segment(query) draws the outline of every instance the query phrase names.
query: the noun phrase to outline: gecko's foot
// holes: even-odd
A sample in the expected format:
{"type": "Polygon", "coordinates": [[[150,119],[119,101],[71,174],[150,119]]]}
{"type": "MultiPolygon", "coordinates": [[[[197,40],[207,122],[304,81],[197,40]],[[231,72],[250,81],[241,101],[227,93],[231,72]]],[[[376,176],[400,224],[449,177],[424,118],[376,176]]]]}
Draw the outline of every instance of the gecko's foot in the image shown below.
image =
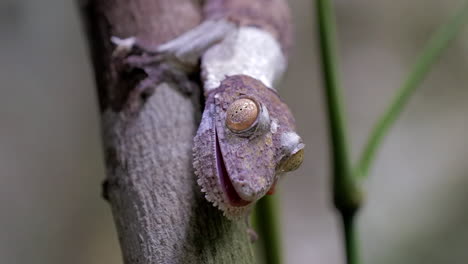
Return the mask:
{"type": "Polygon", "coordinates": [[[146,73],[147,77],[138,84],[132,95],[138,96],[147,97],[154,91],[154,83],[165,81],[178,83],[178,87],[183,94],[191,95],[195,89],[193,83],[188,75],[192,70],[170,58],[163,52],[158,51],[158,47],[154,48],[144,46],[136,37],[131,37],[122,39],[115,36],[111,37],[111,42],[116,46],[113,52],[112,56],[128,69],[125,70],[129,72],[135,69],[142,70],[146,73]]]}
{"type": "Polygon", "coordinates": [[[116,59],[121,60],[123,64],[130,68],[136,68],[145,69],[158,67],[161,65],[166,65],[178,71],[187,72],[192,72],[194,69],[193,65],[178,60],[171,52],[171,50],[165,50],[163,45],[155,47],[148,47],[142,44],[136,37],[120,38],[112,36],[110,41],[116,46],[111,56],[116,59]]]}
{"type": "Polygon", "coordinates": [[[248,229],[247,227],[247,231],[249,238],[250,242],[253,243],[257,241],[258,239],[258,235],[254,229],[249,227],[248,229]]]}
{"type": "Polygon", "coordinates": [[[141,68],[148,65],[165,63],[186,72],[191,72],[198,67],[199,59],[207,49],[224,39],[224,37],[235,29],[234,23],[224,20],[209,20],[204,22],[174,39],[155,47],[149,47],[145,46],[135,37],[123,38],[111,37],[111,42],[116,45],[113,55],[114,57],[125,58],[125,63],[132,67],[137,67],[141,68]]]}
{"type": "Polygon", "coordinates": [[[112,36],[110,40],[115,46],[112,56],[115,59],[122,60],[123,64],[124,64],[130,68],[139,68],[143,69],[144,67],[149,66],[156,64],[160,64],[163,60],[163,56],[153,49],[148,47],[143,46],[136,37],[120,38],[112,36]]]}

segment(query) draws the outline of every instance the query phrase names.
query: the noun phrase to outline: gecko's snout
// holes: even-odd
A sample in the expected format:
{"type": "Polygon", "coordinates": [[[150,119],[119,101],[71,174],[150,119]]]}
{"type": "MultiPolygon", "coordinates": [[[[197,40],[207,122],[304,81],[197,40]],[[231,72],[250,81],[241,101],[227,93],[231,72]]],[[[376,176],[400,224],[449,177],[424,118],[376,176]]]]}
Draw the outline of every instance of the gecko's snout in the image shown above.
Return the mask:
{"type": "MultiPolygon", "coordinates": [[[[264,195],[260,192],[261,191],[254,189],[252,185],[246,183],[248,182],[244,181],[233,181],[232,183],[238,194],[243,200],[251,202],[254,202],[264,195]]],[[[254,178],[259,178],[257,177],[251,177],[254,178]]]]}

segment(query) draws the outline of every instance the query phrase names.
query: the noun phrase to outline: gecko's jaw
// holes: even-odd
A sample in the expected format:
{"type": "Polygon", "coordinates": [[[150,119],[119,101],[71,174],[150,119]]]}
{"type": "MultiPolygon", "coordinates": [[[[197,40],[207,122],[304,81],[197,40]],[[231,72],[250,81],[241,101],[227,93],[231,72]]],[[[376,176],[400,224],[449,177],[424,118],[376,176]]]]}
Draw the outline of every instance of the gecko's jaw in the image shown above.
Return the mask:
{"type": "Polygon", "coordinates": [[[251,202],[243,200],[239,195],[235,189],[230,178],[225,165],[217,135],[216,136],[216,161],[217,175],[219,179],[221,186],[222,190],[227,198],[230,205],[236,207],[240,207],[245,206],[251,203],[251,202]]]}

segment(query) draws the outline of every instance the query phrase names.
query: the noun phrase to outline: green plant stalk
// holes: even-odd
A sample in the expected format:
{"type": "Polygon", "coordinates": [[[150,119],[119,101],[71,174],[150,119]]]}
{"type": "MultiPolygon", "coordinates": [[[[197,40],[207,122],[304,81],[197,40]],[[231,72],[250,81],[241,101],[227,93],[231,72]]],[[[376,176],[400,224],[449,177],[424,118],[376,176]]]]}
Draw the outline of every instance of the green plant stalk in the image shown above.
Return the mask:
{"type": "Polygon", "coordinates": [[[344,240],[345,245],[346,259],[347,263],[359,263],[359,247],[358,243],[359,243],[356,229],[357,225],[355,224],[356,220],[355,215],[346,216],[346,215],[342,213],[341,216],[342,223],[345,234],[344,235],[346,239],[344,240]]]}
{"type": "Polygon", "coordinates": [[[342,218],[347,264],[359,264],[357,242],[357,236],[353,224],[356,213],[360,206],[361,200],[361,192],[354,179],[348,152],[348,146],[345,122],[344,107],[341,92],[338,73],[338,61],[336,51],[336,35],[334,15],[332,6],[329,0],[316,0],[317,19],[324,86],[324,90],[328,119],[331,147],[333,183],[333,191],[334,203],[342,218]]]}
{"type": "Polygon", "coordinates": [[[377,152],[382,143],[384,138],[388,133],[392,126],[398,118],[414,92],[419,86],[429,72],[432,66],[440,55],[448,46],[451,40],[455,38],[468,20],[468,1],[463,8],[449,21],[440,27],[428,42],[413,67],[410,73],[399,90],[388,108],[378,120],[369,136],[366,144],[356,167],[355,175],[361,179],[367,177],[370,169],[376,157],[377,152]]]}
{"type": "Polygon", "coordinates": [[[258,233],[260,250],[264,263],[273,264],[282,264],[283,262],[282,246],[281,241],[279,205],[278,202],[278,194],[273,195],[268,195],[257,202],[254,212],[254,225],[255,229],[258,233]]]}
{"type": "Polygon", "coordinates": [[[347,146],[345,122],[338,72],[337,55],[336,56],[335,24],[333,10],[330,0],[316,0],[317,20],[321,53],[324,85],[332,150],[334,203],[342,218],[347,264],[359,264],[358,240],[355,223],[355,216],[360,206],[362,198],[360,187],[360,180],[367,175],[383,139],[399,116],[410,97],[423,80],[438,57],[460,30],[467,20],[468,14],[468,2],[453,19],[439,29],[427,44],[418,60],[389,107],[376,124],[370,136],[355,170],[351,170],[347,146]]]}

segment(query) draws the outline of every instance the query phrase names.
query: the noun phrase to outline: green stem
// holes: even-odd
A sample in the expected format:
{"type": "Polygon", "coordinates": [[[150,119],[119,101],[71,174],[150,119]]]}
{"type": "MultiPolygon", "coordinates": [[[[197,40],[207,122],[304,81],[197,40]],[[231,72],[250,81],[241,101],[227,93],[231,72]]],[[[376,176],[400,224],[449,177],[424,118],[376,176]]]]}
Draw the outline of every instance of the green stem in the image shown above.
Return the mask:
{"type": "Polygon", "coordinates": [[[342,214],[342,224],[344,232],[344,236],[346,255],[346,263],[359,263],[358,239],[356,230],[356,226],[355,221],[356,219],[354,214],[342,214]]]}
{"type": "Polygon", "coordinates": [[[346,131],[344,109],[339,80],[338,71],[338,62],[336,53],[335,26],[333,10],[329,0],[317,0],[317,15],[319,31],[319,38],[320,44],[325,95],[331,144],[331,152],[333,165],[334,187],[335,199],[337,197],[338,209],[346,204],[350,206],[354,203],[358,193],[356,185],[353,180],[348,151],[347,135],[346,131]]]}
{"type": "Polygon", "coordinates": [[[355,264],[359,263],[358,258],[357,236],[353,226],[355,215],[360,206],[361,200],[361,192],[353,176],[348,151],[348,146],[343,102],[341,92],[338,73],[338,64],[336,42],[335,38],[336,34],[333,9],[330,0],[316,0],[317,19],[321,56],[324,85],[324,92],[325,96],[331,145],[331,151],[333,171],[333,189],[334,203],[342,218],[344,236],[344,240],[348,264],[355,264]]]}
{"type": "Polygon", "coordinates": [[[254,225],[255,229],[258,233],[259,238],[258,245],[262,248],[260,249],[264,263],[273,264],[279,264],[283,263],[283,259],[281,239],[280,224],[279,220],[280,216],[278,206],[278,194],[272,195],[268,195],[258,201],[255,207],[254,216],[254,225]]]}
{"type": "Polygon", "coordinates": [[[414,65],[410,73],[397,93],[390,105],[375,125],[370,135],[358,162],[355,175],[361,178],[367,177],[370,169],[376,157],[376,154],[384,138],[388,133],[392,126],[400,115],[409,100],[411,96],[424,79],[439,56],[447,47],[451,40],[455,38],[467,21],[468,15],[468,1],[463,8],[447,23],[441,26],[428,42],[424,48],[420,56],[414,65]]]}

